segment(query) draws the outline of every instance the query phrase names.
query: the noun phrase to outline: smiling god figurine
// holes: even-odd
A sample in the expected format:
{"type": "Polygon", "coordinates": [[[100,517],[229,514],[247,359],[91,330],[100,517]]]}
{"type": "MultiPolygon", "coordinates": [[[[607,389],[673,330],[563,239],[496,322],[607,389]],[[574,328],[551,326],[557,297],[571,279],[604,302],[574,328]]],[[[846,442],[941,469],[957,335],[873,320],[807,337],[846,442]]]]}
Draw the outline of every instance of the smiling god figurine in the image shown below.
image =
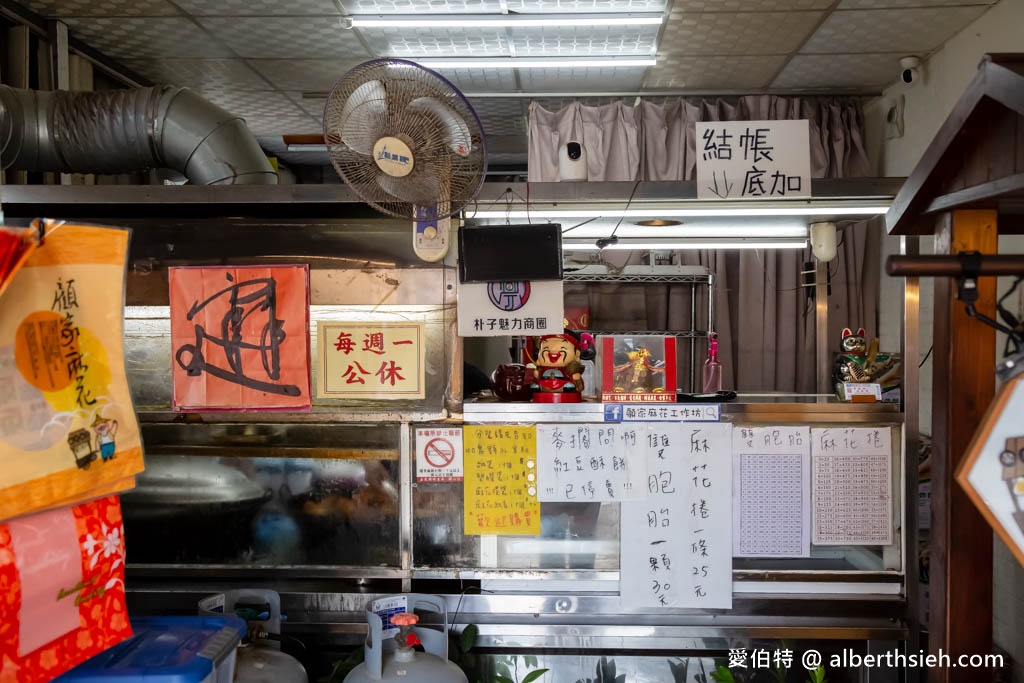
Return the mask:
{"type": "Polygon", "coordinates": [[[528,374],[532,369],[533,381],[530,387],[533,392],[532,401],[546,403],[577,403],[582,401],[584,360],[592,360],[597,356],[593,335],[577,332],[566,329],[563,334],[545,335],[540,338],[536,361],[527,365],[528,374]]]}

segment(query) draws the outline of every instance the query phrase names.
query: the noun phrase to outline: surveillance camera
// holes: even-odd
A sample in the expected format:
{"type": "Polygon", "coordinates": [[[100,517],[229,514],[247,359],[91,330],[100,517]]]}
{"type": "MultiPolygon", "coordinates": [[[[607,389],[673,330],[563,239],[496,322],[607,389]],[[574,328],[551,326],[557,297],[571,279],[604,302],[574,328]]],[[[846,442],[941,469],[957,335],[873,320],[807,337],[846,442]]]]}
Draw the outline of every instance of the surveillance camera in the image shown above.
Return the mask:
{"type": "Polygon", "coordinates": [[[902,82],[909,85],[917,81],[920,77],[919,68],[921,64],[921,60],[917,57],[913,56],[909,56],[900,59],[901,75],[902,82]]]}
{"type": "Polygon", "coordinates": [[[570,160],[577,161],[582,155],[582,146],[577,142],[573,141],[567,143],[567,154],[570,160]]]}

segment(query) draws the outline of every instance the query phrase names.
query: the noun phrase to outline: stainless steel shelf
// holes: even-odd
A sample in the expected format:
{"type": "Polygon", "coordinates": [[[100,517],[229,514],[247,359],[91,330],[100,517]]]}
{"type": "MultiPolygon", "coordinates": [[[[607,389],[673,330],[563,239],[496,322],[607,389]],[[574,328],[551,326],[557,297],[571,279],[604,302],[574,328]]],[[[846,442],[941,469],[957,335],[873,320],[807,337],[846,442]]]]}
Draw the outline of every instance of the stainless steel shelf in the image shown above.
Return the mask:
{"type": "Polygon", "coordinates": [[[702,275],[651,275],[629,274],[576,274],[568,272],[563,275],[563,282],[583,282],[610,283],[675,284],[696,284],[711,285],[713,279],[710,274],[702,275]]]}

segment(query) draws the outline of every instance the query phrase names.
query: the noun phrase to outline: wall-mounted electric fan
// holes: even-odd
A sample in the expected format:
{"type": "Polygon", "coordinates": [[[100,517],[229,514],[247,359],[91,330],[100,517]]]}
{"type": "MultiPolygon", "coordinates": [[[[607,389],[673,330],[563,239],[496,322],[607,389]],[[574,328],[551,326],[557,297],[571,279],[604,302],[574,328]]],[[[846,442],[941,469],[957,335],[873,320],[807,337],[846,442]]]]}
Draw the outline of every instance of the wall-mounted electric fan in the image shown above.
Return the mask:
{"type": "Polygon", "coordinates": [[[486,168],[486,153],[482,124],[465,96],[441,75],[407,60],[379,59],[360,64],[345,75],[330,92],[324,110],[324,137],[332,164],[343,180],[366,202],[382,212],[417,222],[414,245],[418,254],[430,261],[443,258],[448,242],[446,219],[472,201],[482,186],[486,168]]]}

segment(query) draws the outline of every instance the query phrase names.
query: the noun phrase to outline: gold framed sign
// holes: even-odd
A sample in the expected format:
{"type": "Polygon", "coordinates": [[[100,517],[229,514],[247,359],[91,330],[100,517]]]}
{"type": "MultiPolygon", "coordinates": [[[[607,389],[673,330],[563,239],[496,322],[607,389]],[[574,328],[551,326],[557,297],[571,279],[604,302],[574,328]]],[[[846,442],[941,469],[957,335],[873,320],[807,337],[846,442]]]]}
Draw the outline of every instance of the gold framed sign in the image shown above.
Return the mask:
{"type": "Polygon", "coordinates": [[[1018,561],[1024,566],[1024,418],[1024,374],[1019,374],[1002,385],[981,423],[956,474],[957,480],[989,523],[1013,552],[1018,561]]]}

